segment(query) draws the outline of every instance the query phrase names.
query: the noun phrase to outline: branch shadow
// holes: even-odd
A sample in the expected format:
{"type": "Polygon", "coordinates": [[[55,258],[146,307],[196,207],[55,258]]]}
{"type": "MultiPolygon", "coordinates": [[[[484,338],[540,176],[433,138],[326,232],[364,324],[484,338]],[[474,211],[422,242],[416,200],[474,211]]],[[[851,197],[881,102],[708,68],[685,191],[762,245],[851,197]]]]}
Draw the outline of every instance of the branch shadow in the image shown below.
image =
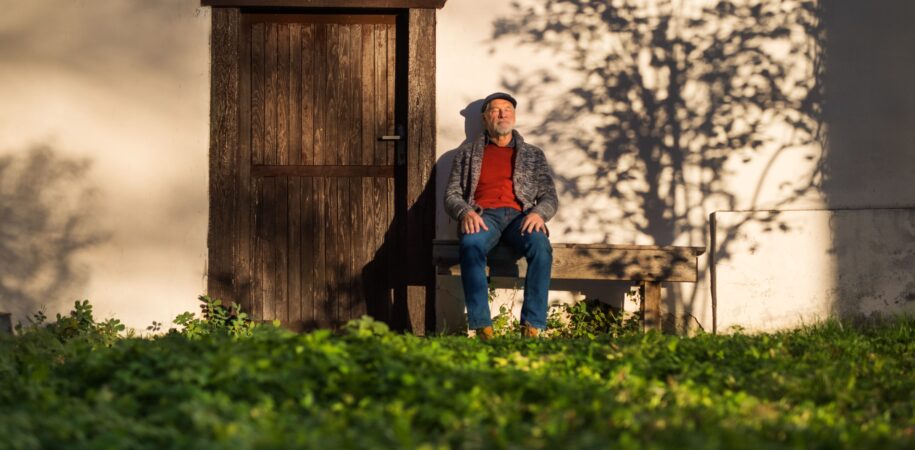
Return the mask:
{"type": "Polygon", "coordinates": [[[88,281],[88,274],[79,258],[84,252],[107,241],[110,236],[101,231],[95,217],[95,192],[86,179],[91,161],[72,159],[60,155],[49,146],[34,146],[25,152],[0,157],[0,262],[0,310],[11,313],[14,321],[22,321],[39,310],[53,309],[80,296],[88,281]]]}

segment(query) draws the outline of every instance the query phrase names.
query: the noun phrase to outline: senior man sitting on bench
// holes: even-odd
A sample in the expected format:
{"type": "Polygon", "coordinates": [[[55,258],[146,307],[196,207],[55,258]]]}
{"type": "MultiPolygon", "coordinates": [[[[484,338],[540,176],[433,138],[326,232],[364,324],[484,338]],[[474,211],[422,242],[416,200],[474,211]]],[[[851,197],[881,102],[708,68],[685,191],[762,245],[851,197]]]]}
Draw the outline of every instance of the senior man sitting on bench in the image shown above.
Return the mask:
{"type": "Polygon", "coordinates": [[[507,93],[493,93],[484,100],[482,114],[485,130],[480,136],[461,145],[457,150],[444,198],[444,210],[459,223],[459,258],[469,326],[483,340],[492,338],[493,333],[485,268],[488,254],[501,240],[525,257],[528,263],[521,314],[522,336],[535,337],[546,327],[548,302],[547,297],[551,276],[552,254],[546,223],[557,212],[558,200],[551,170],[541,149],[525,142],[520,134],[514,129],[516,100],[507,93]]]}

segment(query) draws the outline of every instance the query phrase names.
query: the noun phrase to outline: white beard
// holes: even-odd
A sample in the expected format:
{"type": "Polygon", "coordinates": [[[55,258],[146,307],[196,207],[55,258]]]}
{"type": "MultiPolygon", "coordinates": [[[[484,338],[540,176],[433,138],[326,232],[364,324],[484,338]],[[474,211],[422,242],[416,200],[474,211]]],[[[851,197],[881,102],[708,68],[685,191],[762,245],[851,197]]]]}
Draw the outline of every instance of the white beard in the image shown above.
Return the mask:
{"type": "Polygon", "coordinates": [[[511,125],[507,125],[501,126],[497,124],[498,125],[494,125],[493,130],[495,135],[498,136],[505,136],[511,134],[513,128],[511,125]]]}

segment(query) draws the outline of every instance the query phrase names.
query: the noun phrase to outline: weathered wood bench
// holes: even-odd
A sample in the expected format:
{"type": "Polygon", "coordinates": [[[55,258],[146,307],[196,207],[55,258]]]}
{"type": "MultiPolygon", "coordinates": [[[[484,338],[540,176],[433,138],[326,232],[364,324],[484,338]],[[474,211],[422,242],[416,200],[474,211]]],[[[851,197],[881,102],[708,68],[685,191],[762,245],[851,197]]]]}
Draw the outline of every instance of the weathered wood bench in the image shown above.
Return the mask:
{"type": "MultiPolygon", "coordinates": [[[[639,282],[642,290],[641,314],[644,330],[661,329],[660,301],[661,293],[661,283],[682,282],[696,282],[698,278],[698,256],[705,252],[705,247],[628,245],[553,243],[552,280],[598,280],[639,282]]],[[[514,253],[509,247],[500,244],[488,256],[488,274],[492,277],[523,278],[526,272],[526,261],[522,256],[514,253]]],[[[454,240],[433,240],[433,258],[438,276],[460,276],[458,241],[454,240]]]]}

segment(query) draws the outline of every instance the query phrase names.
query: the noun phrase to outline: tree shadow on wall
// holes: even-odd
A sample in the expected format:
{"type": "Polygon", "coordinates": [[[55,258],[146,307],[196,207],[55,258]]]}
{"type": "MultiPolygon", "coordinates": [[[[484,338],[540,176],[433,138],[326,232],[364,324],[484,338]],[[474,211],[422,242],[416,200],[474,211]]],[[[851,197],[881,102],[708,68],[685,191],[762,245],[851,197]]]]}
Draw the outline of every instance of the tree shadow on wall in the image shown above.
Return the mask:
{"type": "Polygon", "coordinates": [[[21,320],[43,308],[52,308],[75,299],[88,280],[88,275],[78,262],[78,254],[107,240],[107,236],[97,230],[92,208],[94,192],[86,183],[86,175],[90,165],[88,161],[69,159],[61,156],[48,146],[37,146],[22,154],[0,156],[0,275],[0,309],[13,313],[14,321],[21,320]]]}
{"type": "MultiPolygon", "coordinates": [[[[509,66],[502,87],[528,102],[538,122],[529,125],[530,141],[562,150],[563,160],[573,161],[571,170],[556,170],[561,195],[576,201],[575,216],[591,217],[627,230],[626,239],[605,231],[604,242],[621,243],[637,235],[658,245],[704,245],[709,240],[707,219],[713,210],[766,209],[747,220],[768,223],[771,231],[785,230],[789,225],[779,220],[776,210],[816,191],[821,180],[823,137],[821,114],[824,34],[820,24],[821,8],[817,0],[771,2],[748,0],[716,1],[704,6],[669,0],[626,0],[619,2],[593,2],[582,0],[516,0],[513,13],[496,21],[491,43],[494,51],[511,43],[553,55],[550,68],[525,70],[509,66]],[[760,195],[776,160],[789,152],[803,151],[811,169],[802,176],[779,187],[778,200],[760,205],[760,195]],[[756,184],[749,205],[733,191],[735,169],[764,157],[760,178],[745,182],[756,184]]],[[[593,221],[569,219],[564,233],[590,233],[593,221]]],[[[738,225],[712,250],[718,258],[726,258],[738,225]]],[[[695,300],[695,289],[690,299],[684,299],[688,311],[695,300]]]]}

